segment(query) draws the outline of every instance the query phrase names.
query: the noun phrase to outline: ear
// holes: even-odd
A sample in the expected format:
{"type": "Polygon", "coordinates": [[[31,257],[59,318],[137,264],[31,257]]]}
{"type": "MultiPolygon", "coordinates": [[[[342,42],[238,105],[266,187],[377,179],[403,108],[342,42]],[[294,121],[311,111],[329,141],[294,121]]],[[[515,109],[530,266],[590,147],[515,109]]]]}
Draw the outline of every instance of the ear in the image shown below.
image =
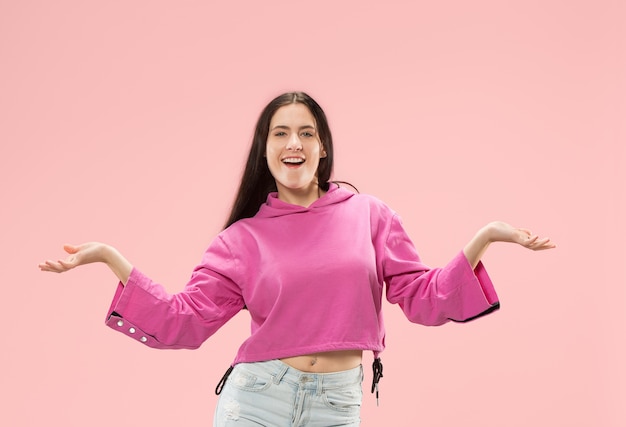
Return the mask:
{"type": "Polygon", "coordinates": [[[326,158],[327,156],[327,154],[325,150],[323,145],[321,143],[320,154],[320,158],[326,158]]]}

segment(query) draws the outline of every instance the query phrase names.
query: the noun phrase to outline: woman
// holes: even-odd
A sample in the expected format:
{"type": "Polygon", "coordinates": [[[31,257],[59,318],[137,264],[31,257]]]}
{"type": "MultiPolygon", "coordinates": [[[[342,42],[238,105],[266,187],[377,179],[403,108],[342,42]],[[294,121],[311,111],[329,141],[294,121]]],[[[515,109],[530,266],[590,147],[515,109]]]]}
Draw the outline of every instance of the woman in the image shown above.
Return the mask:
{"type": "Polygon", "coordinates": [[[225,229],[212,242],[182,293],[172,295],[139,271],[113,247],[95,242],[64,248],[70,254],[66,259],[39,264],[42,271],[61,272],[92,262],[105,262],[120,280],[107,320],[107,325],[154,348],[196,348],[242,308],[250,310],[252,334],[241,346],[218,391],[222,390],[213,425],[316,426],[359,425],[363,350],[373,350],[375,357],[373,391],[383,373],[378,354],[384,349],[384,328],[381,310],[383,287],[390,302],[399,304],[410,321],[428,325],[473,319],[499,308],[497,295],[480,259],[490,243],[499,241],[516,243],[535,251],[555,247],[549,240],[501,222],[488,223],[445,268],[432,269],[422,264],[397,215],[378,199],[348,191],[329,181],[333,165],[333,143],[325,114],[312,98],[301,92],[283,94],[269,103],[259,118],[239,191],[225,229]]]}

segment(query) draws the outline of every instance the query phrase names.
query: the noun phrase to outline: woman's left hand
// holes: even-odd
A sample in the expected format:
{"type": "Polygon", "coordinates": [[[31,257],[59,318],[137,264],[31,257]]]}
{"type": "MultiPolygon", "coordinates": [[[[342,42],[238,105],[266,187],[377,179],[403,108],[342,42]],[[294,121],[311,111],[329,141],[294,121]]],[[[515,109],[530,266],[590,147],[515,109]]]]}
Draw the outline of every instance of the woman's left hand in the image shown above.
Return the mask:
{"type": "Polygon", "coordinates": [[[488,224],[480,231],[484,231],[487,237],[489,243],[496,242],[505,242],[516,243],[522,246],[535,251],[555,248],[556,246],[548,237],[540,237],[527,229],[514,227],[502,221],[496,221],[488,224]]]}
{"type": "Polygon", "coordinates": [[[514,227],[502,221],[494,221],[481,228],[471,241],[464,247],[464,253],[473,269],[476,267],[482,256],[490,244],[496,242],[506,242],[515,243],[532,250],[537,251],[555,248],[556,246],[549,238],[545,237],[541,238],[527,229],[514,227]]]}

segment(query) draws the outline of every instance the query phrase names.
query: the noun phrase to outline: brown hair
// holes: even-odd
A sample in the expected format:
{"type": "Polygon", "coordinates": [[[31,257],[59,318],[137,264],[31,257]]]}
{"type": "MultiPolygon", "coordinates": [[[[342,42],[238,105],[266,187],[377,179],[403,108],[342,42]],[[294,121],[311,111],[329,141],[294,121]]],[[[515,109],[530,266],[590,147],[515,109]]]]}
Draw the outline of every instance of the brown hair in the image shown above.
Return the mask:
{"type": "Polygon", "coordinates": [[[282,107],[291,104],[300,103],[306,106],[314,117],[318,135],[327,156],[320,159],[317,173],[318,185],[323,191],[327,191],[329,187],[329,181],[333,166],[333,148],[332,137],[325,113],[316,101],[304,92],[289,92],[274,98],[263,110],[257,122],[250,151],[235,200],[225,228],[231,225],[240,219],[254,216],[261,205],[266,200],[269,193],[277,190],[275,181],[269,170],[265,156],[266,146],[271,119],[277,110],[282,107]]]}

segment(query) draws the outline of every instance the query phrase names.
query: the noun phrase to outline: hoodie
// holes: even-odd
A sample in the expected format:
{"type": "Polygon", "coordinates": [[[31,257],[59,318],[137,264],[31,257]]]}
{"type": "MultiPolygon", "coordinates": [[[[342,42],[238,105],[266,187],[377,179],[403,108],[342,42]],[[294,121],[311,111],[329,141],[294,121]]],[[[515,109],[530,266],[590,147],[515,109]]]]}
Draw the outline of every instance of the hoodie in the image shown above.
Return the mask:
{"type": "Polygon", "coordinates": [[[385,331],[381,307],[383,296],[391,303],[398,304],[411,322],[427,325],[440,325],[450,321],[468,321],[500,307],[494,287],[481,262],[473,271],[462,251],[443,268],[431,268],[422,263],[397,214],[375,197],[350,192],[333,184],[329,191],[308,207],[293,205],[281,200],[272,192],[254,217],[240,220],[221,232],[207,249],[183,291],[172,295],[134,267],[126,285],[119,284],[106,319],[106,324],[148,346],[162,349],[197,348],[226,322],[245,307],[251,315],[251,335],[241,344],[233,363],[261,361],[336,350],[372,350],[376,358],[385,346],[385,331]]]}

